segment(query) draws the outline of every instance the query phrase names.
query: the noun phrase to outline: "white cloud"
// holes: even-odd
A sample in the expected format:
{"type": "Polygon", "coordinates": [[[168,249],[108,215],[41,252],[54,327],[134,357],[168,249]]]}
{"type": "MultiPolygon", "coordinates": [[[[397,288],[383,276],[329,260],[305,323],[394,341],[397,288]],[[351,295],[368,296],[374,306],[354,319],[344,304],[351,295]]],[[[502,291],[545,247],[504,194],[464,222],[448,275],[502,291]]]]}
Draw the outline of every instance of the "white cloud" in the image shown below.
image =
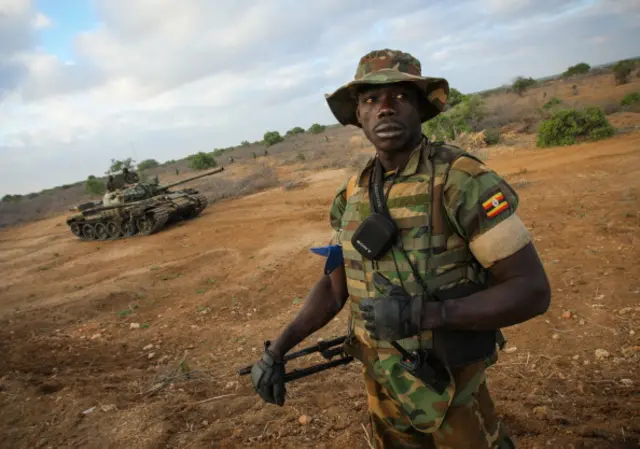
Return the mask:
{"type": "Polygon", "coordinates": [[[133,142],[139,160],[152,157],[163,160],[262,138],[264,131],[275,129],[284,132],[294,126],[308,127],[312,122],[335,123],[322,96],[353,77],[359,57],[376,48],[400,48],[420,58],[424,74],[447,77],[453,86],[465,92],[501,85],[518,75],[539,76],[554,73],[582,60],[594,64],[634,55],[637,30],[638,2],[626,0],[542,0],[532,1],[462,0],[458,2],[406,0],[383,4],[364,0],[303,2],[292,1],[204,0],[95,0],[95,11],[99,21],[94,28],[79,34],[69,43],[74,51],[73,64],[40,50],[36,32],[52,23],[27,0],[0,0],[0,149],[0,194],[28,192],[85,178],[89,174],[104,173],[110,159],[131,156],[133,142]]]}

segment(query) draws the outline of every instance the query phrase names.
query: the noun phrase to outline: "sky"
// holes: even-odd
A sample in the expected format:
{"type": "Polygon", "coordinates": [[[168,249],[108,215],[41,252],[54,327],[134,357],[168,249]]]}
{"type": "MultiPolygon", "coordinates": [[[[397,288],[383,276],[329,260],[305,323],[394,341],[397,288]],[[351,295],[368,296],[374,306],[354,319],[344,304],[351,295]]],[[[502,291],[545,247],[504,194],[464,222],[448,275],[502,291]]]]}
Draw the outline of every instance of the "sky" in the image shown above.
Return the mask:
{"type": "Polygon", "coordinates": [[[467,93],[508,84],[518,75],[537,77],[555,74],[580,61],[595,65],[640,55],[640,3],[636,0],[421,0],[316,0],[312,1],[271,0],[0,0],[0,194],[24,194],[105,174],[111,159],[178,159],[194,153],[262,139],[264,132],[276,129],[282,133],[298,125],[306,129],[313,123],[336,124],[323,96],[353,78],[359,58],[373,49],[390,48],[405,50],[420,59],[424,75],[446,77],[452,87],[467,93]]]}

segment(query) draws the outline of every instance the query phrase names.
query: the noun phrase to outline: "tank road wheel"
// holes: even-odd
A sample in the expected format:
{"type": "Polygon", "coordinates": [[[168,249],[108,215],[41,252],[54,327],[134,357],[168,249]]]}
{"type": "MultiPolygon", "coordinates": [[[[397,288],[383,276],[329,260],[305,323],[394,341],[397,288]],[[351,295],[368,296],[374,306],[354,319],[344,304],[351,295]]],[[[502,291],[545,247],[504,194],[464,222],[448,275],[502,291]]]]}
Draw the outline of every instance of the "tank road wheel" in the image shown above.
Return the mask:
{"type": "Polygon", "coordinates": [[[122,236],[123,231],[118,223],[114,221],[109,221],[106,225],[107,231],[111,239],[116,239],[122,236]]]}
{"type": "Polygon", "coordinates": [[[96,233],[95,229],[93,225],[87,223],[82,227],[83,235],[86,240],[94,240],[96,237],[96,233]]]}
{"type": "Polygon", "coordinates": [[[125,237],[133,237],[136,233],[137,232],[136,223],[132,220],[134,219],[130,219],[126,221],[125,221],[122,226],[122,232],[125,237]]]}
{"type": "Polygon", "coordinates": [[[197,198],[199,204],[198,205],[195,209],[195,215],[197,215],[208,206],[208,200],[206,196],[202,194],[198,194],[194,196],[197,198]]]}
{"type": "Polygon", "coordinates": [[[98,240],[105,240],[109,238],[109,234],[107,228],[107,226],[103,223],[96,223],[95,226],[95,233],[98,240]]]}
{"type": "Polygon", "coordinates": [[[71,223],[70,228],[71,232],[77,237],[82,237],[82,229],[80,225],[78,223],[74,222],[75,223],[71,223]]]}
{"type": "Polygon", "coordinates": [[[146,235],[150,234],[154,227],[154,223],[155,221],[151,213],[137,219],[136,222],[137,229],[139,230],[140,234],[146,235]]]}

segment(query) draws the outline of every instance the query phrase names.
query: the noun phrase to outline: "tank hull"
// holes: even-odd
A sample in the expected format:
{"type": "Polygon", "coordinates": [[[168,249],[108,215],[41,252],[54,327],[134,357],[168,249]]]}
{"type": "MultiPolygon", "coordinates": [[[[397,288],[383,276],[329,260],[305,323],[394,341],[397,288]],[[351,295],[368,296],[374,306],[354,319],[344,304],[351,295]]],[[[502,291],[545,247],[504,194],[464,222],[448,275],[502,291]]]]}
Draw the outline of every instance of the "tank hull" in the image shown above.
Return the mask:
{"type": "Polygon", "coordinates": [[[79,240],[114,240],[154,234],[170,224],[176,222],[190,219],[199,215],[208,205],[207,197],[195,190],[189,188],[188,191],[166,193],[131,204],[124,204],[117,207],[100,210],[86,210],[67,219],[67,224],[70,230],[79,240]]]}

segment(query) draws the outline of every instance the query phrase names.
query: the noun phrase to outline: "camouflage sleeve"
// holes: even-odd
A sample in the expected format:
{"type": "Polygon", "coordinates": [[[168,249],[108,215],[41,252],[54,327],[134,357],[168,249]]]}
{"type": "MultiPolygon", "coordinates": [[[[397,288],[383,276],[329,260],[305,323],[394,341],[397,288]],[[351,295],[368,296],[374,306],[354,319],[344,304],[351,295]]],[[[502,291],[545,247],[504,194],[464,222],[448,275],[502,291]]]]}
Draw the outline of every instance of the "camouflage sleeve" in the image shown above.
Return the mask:
{"type": "Polygon", "coordinates": [[[529,232],[516,212],[520,198],[512,187],[501,177],[485,165],[474,159],[463,156],[453,163],[445,187],[445,208],[452,224],[460,235],[468,242],[471,251],[479,262],[486,268],[518,251],[532,240],[529,232]]]}
{"type": "Polygon", "coordinates": [[[330,244],[340,244],[339,239],[341,228],[341,221],[347,202],[346,193],[348,178],[337,190],[330,208],[329,214],[331,227],[333,228],[330,244]]]}

